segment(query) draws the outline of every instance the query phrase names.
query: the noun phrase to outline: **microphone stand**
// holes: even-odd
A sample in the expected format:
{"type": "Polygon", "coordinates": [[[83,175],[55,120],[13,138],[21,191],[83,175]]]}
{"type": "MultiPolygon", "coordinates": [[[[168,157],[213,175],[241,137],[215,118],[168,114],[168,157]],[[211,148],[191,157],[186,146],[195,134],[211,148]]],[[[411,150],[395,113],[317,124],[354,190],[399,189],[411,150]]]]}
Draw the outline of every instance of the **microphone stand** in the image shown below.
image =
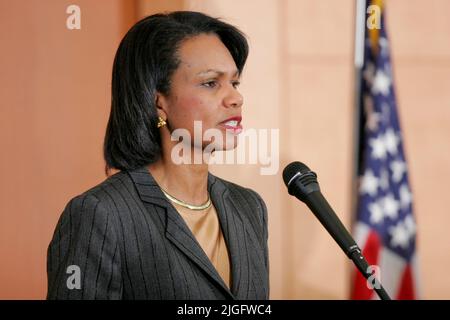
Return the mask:
{"type": "MultiPolygon", "coordinates": [[[[369,271],[369,264],[361,253],[360,249],[357,247],[348,255],[362,275],[368,280],[373,275],[369,271]]],[[[371,279],[373,282],[373,288],[379,296],[381,300],[391,300],[391,299],[381,284],[375,276],[371,279]]]]}

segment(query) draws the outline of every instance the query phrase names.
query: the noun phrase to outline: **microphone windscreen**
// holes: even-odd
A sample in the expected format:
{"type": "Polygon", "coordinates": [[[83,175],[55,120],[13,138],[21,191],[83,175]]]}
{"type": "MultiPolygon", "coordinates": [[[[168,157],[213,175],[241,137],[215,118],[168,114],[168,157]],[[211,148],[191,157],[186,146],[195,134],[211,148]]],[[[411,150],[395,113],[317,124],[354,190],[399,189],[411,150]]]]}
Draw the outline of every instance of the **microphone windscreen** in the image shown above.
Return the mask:
{"type": "Polygon", "coordinates": [[[295,161],[286,166],[284,170],[283,171],[283,179],[286,186],[288,186],[289,181],[291,180],[293,176],[299,172],[303,174],[311,171],[306,165],[298,161],[295,161]]]}

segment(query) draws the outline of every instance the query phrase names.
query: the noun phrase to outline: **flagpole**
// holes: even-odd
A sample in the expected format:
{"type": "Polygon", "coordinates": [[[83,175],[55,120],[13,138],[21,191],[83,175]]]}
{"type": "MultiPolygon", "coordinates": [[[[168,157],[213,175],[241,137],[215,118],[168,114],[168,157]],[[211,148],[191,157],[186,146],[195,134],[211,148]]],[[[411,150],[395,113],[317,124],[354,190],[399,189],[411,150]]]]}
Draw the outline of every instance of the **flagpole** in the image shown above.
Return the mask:
{"type": "Polygon", "coordinates": [[[353,144],[353,164],[351,194],[351,224],[352,228],[357,209],[358,181],[360,161],[360,147],[361,139],[362,123],[361,119],[362,113],[361,107],[362,103],[362,84],[363,74],[362,70],[364,61],[365,32],[366,4],[366,0],[356,0],[355,13],[355,26],[354,49],[354,95],[353,144]]]}
{"type": "Polygon", "coordinates": [[[361,117],[362,113],[361,109],[362,101],[362,83],[363,75],[362,70],[364,62],[364,50],[365,28],[366,6],[366,0],[355,0],[355,23],[354,46],[354,84],[353,133],[353,148],[351,192],[351,208],[350,206],[351,217],[350,222],[351,230],[354,230],[354,224],[356,220],[358,192],[358,181],[360,162],[361,124],[362,125],[361,117]]]}

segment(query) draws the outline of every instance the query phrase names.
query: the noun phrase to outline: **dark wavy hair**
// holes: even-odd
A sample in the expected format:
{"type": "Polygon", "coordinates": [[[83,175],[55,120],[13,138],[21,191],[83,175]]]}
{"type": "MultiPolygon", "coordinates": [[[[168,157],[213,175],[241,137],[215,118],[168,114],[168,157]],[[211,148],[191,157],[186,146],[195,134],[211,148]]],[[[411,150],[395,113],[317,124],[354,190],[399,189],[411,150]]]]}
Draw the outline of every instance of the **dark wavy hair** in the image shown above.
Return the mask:
{"type": "Polygon", "coordinates": [[[171,77],[180,64],[177,52],[183,41],[201,34],[216,34],[227,48],[232,56],[239,72],[242,73],[248,54],[248,44],[244,34],[235,27],[220,20],[198,12],[184,11],[155,14],[147,17],[138,22],[130,29],[122,40],[115,55],[112,73],[112,94],[110,115],[106,130],[103,149],[106,165],[105,170],[107,175],[110,169],[127,170],[132,170],[154,162],[161,156],[161,140],[159,130],[157,126],[158,117],[155,102],[156,91],[168,95],[171,85],[171,77]]]}

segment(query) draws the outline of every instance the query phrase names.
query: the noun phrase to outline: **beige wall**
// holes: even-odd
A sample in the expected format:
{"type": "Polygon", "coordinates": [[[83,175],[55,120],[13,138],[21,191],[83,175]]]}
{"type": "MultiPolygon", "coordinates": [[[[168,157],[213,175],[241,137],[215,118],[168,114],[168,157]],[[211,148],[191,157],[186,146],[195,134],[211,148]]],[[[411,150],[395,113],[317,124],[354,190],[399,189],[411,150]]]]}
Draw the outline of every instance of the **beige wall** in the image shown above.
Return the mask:
{"type": "Polygon", "coordinates": [[[450,299],[450,278],[445,276],[450,260],[450,211],[447,199],[450,190],[448,183],[450,175],[450,2],[445,0],[435,0],[424,2],[417,0],[399,1],[389,0],[388,5],[388,20],[390,28],[391,44],[394,56],[394,67],[400,114],[405,135],[406,150],[409,163],[410,175],[414,196],[414,204],[417,218],[419,261],[422,279],[423,294],[424,298],[450,299]]]}
{"type": "Polygon", "coordinates": [[[133,8],[125,6],[128,1],[92,1],[84,0],[75,2],[81,7],[81,30],[67,30],[66,25],[66,9],[73,1],[56,0],[48,1],[1,1],[0,2],[0,37],[1,49],[0,93],[1,101],[0,132],[1,156],[0,161],[0,298],[16,298],[38,299],[46,297],[46,250],[58,218],[69,198],[104,180],[102,152],[102,141],[109,111],[111,67],[115,51],[121,38],[130,26],[134,17],[133,8]]]}
{"type": "MultiPolygon", "coordinates": [[[[0,124],[1,163],[0,206],[0,298],[41,299],[46,293],[45,251],[60,213],[69,199],[104,179],[101,149],[109,108],[112,58],[121,38],[136,18],[158,11],[181,9],[199,10],[225,19],[241,28],[249,37],[251,51],[241,86],[245,99],[243,113],[245,127],[280,129],[280,170],[276,176],[261,176],[257,165],[233,166],[214,166],[211,171],[225,178],[257,190],[267,202],[270,217],[271,299],[299,299],[320,298],[343,299],[347,298],[349,262],[315,219],[303,205],[288,195],[281,179],[281,170],[292,160],[301,160],[318,172],[323,191],[344,222],[350,225],[353,99],[353,1],[275,0],[247,0],[109,1],[76,1],[82,11],[82,30],[70,31],[65,28],[66,8],[72,1],[53,0],[36,1],[0,1],[0,40],[6,50],[1,50],[0,94],[2,98],[0,124]]],[[[450,1],[389,0],[387,4],[389,34],[391,39],[397,93],[418,222],[418,245],[424,298],[450,298],[450,280],[443,276],[446,263],[450,261],[450,233],[445,231],[450,221],[444,201],[450,176],[450,35],[450,1]]]]}

